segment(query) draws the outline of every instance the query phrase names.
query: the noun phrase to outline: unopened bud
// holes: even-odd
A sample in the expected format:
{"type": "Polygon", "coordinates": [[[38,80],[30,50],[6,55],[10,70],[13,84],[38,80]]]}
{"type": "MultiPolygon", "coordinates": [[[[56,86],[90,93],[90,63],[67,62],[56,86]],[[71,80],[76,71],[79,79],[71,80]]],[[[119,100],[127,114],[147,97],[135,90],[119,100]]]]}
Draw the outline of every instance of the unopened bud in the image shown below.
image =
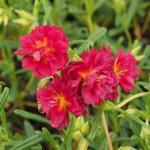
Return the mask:
{"type": "Polygon", "coordinates": [[[29,21],[26,20],[22,18],[17,18],[19,19],[14,19],[13,22],[23,26],[25,26],[29,25],[29,21]]]}
{"type": "Polygon", "coordinates": [[[128,146],[127,146],[123,146],[125,147],[121,147],[117,150],[137,150],[132,147],[128,146]]]}
{"type": "Polygon", "coordinates": [[[137,46],[139,47],[134,47],[136,48],[132,49],[131,54],[135,56],[137,56],[141,48],[141,46],[137,46]]]}
{"type": "Polygon", "coordinates": [[[3,17],[4,26],[6,26],[8,23],[8,16],[5,14],[3,17]]]}
{"type": "MultiPolygon", "coordinates": [[[[149,144],[150,132],[149,130],[142,126],[141,132],[140,133],[140,137],[144,140],[145,140],[146,143],[149,144]]],[[[149,125],[148,120],[147,118],[146,123],[147,127],[149,125]]]]}
{"type": "Polygon", "coordinates": [[[51,82],[49,81],[53,78],[52,77],[49,77],[41,79],[37,86],[37,90],[41,89],[39,88],[44,88],[46,83],[51,82]]]}
{"type": "Polygon", "coordinates": [[[82,125],[83,123],[84,125],[84,120],[82,116],[80,116],[76,119],[75,124],[75,130],[80,130],[82,125]]]}
{"type": "Polygon", "coordinates": [[[135,56],[135,59],[139,61],[143,59],[145,56],[146,55],[141,55],[139,56],[135,56]]]}
{"type": "Polygon", "coordinates": [[[76,150],[87,150],[88,149],[88,145],[89,145],[86,139],[82,138],[79,142],[78,145],[78,149],[76,150]]]}
{"type": "Polygon", "coordinates": [[[89,130],[89,126],[87,121],[86,123],[83,124],[81,128],[81,133],[84,135],[88,134],[89,130]]]}
{"type": "Polygon", "coordinates": [[[33,20],[33,16],[29,13],[23,10],[17,10],[16,8],[15,12],[22,18],[26,20],[33,20]]]}
{"type": "MultiPolygon", "coordinates": [[[[139,115],[135,109],[132,109],[130,108],[126,110],[126,112],[134,116],[139,116],[139,115]]],[[[119,117],[126,117],[122,114],[120,114],[119,117]]]]}
{"type": "Polygon", "coordinates": [[[79,131],[75,131],[72,136],[73,136],[73,139],[78,142],[81,138],[82,136],[81,132],[79,131]]]}

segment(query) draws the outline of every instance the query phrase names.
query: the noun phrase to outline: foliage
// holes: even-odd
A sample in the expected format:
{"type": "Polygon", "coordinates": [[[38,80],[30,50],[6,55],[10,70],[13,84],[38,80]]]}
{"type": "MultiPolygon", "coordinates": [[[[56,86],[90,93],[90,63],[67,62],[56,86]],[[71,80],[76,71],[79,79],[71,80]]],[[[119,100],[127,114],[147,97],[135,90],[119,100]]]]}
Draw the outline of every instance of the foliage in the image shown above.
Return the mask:
{"type": "Polygon", "coordinates": [[[92,150],[108,149],[107,141],[101,118],[103,108],[105,111],[105,115],[110,135],[114,150],[121,149],[142,149],[146,150],[150,149],[150,127],[149,123],[150,119],[150,84],[149,80],[150,66],[150,41],[149,36],[150,30],[149,26],[150,20],[150,2],[146,0],[82,0],[78,1],[74,0],[56,0],[52,1],[48,0],[25,0],[27,1],[14,0],[8,1],[0,0],[0,87],[0,150],[40,150],[53,148],[57,150],[63,150],[80,149],[85,146],[92,150]],[[123,47],[124,51],[131,50],[135,58],[139,60],[138,66],[142,69],[139,80],[136,81],[135,86],[131,93],[124,93],[119,87],[119,96],[117,100],[112,102],[108,101],[99,107],[90,106],[87,110],[90,114],[84,120],[73,117],[70,113],[70,119],[69,127],[58,131],[52,128],[47,120],[37,110],[38,107],[35,96],[36,87],[39,80],[35,78],[31,71],[22,68],[21,65],[22,56],[13,56],[13,52],[20,49],[18,39],[22,36],[28,34],[35,26],[49,24],[62,27],[64,32],[69,40],[70,49],[68,53],[70,60],[80,60],[79,55],[83,52],[88,50],[93,46],[99,49],[103,44],[111,46],[113,55],[115,55],[119,48],[123,47]],[[87,133],[82,132],[85,127],[87,129],[87,133]]]}

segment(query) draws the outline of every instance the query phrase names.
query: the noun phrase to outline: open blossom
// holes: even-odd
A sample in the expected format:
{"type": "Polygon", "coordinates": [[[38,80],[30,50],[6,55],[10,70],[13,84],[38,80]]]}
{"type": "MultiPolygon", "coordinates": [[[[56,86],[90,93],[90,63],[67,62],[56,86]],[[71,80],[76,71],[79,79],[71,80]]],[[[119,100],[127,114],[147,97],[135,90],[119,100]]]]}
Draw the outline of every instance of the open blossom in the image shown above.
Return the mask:
{"type": "Polygon", "coordinates": [[[65,126],[68,126],[69,116],[68,112],[70,111],[71,113],[77,117],[82,114],[86,116],[86,112],[85,107],[79,96],[77,96],[75,91],[72,90],[64,84],[62,80],[61,80],[56,76],[54,76],[54,79],[52,83],[51,82],[47,83],[45,88],[42,88],[37,91],[36,96],[38,101],[41,106],[40,111],[44,111],[46,114],[46,118],[50,119],[51,120],[50,123],[52,127],[59,129],[65,126]]]}
{"type": "Polygon", "coordinates": [[[23,56],[27,56],[22,60],[22,64],[23,68],[31,69],[33,72],[38,78],[43,77],[47,77],[53,75],[59,70],[61,69],[67,64],[68,60],[67,49],[68,51],[69,44],[68,40],[64,33],[60,27],[48,25],[43,25],[45,26],[39,26],[32,30],[29,35],[26,35],[20,38],[19,40],[21,43],[22,50],[18,50],[13,54],[17,54],[23,56]]]}
{"type": "Polygon", "coordinates": [[[117,79],[115,75],[111,66],[111,61],[112,63],[113,59],[109,53],[110,49],[111,48],[106,49],[105,47],[102,47],[101,50],[97,50],[93,48],[89,51],[82,54],[81,56],[83,60],[84,61],[74,61],[70,63],[67,67],[62,70],[62,77],[66,79],[67,77],[69,81],[67,82],[66,83],[70,86],[82,97],[83,97],[84,103],[87,105],[91,104],[96,105],[103,103],[104,99],[108,99],[110,100],[117,99],[118,94],[117,89],[118,80],[117,79]]]}
{"type": "Polygon", "coordinates": [[[116,75],[119,81],[119,84],[124,91],[127,92],[131,92],[131,91],[134,87],[134,79],[138,78],[137,72],[138,73],[142,72],[140,71],[142,70],[138,67],[134,65],[138,62],[131,54],[131,51],[125,52],[126,53],[122,54],[122,49],[120,49],[116,55],[114,59],[113,67],[115,75],[116,75]]]}

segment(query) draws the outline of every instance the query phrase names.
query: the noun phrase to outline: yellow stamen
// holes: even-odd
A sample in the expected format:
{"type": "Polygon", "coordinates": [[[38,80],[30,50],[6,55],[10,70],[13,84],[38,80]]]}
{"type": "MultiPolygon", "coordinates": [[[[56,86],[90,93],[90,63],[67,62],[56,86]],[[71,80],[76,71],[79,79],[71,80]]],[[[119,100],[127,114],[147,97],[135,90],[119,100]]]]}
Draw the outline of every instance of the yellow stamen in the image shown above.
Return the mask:
{"type": "Polygon", "coordinates": [[[44,38],[44,41],[35,41],[36,45],[36,49],[37,48],[43,47],[47,45],[47,38],[44,38]]]}
{"type": "Polygon", "coordinates": [[[60,103],[59,106],[59,110],[63,109],[61,108],[67,108],[65,107],[72,104],[66,100],[65,97],[65,95],[64,97],[61,93],[61,95],[56,98],[59,99],[60,103]]]}
{"type": "Polygon", "coordinates": [[[51,48],[50,48],[46,50],[45,51],[45,55],[47,56],[51,54],[52,51],[53,53],[54,49],[52,46],[51,48]]]}
{"type": "Polygon", "coordinates": [[[113,67],[114,69],[114,73],[118,76],[125,74],[123,73],[127,71],[125,70],[120,70],[120,64],[118,63],[119,64],[115,63],[113,67]]]}

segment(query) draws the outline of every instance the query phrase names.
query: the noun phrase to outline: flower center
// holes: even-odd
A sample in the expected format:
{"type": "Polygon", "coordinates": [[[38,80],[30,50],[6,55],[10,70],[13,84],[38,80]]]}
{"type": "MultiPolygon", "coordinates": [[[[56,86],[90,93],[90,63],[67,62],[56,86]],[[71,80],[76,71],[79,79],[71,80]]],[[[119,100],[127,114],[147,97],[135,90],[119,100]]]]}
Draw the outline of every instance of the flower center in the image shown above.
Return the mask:
{"type": "Polygon", "coordinates": [[[85,79],[88,73],[80,71],[79,74],[83,79],[85,79]]]}
{"type": "Polygon", "coordinates": [[[47,38],[44,38],[44,41],[35,41],[36,45],[35,47],[38,48],[47,46],[47,38]]]}
{"type": "Polygon", "coordinates": [[[88,74],[93,73],[94,73],[92,66],[87,70],[89,71],[80,71],[78,72],[79,76],[83,78],[84,80],[88,74]]]}
{"type": "Polygon", "coordinates": [[[53,47],[50,48],[46,49],[45,51],[45,55],[48,56],[51,54],[52,51],[53,53],[54,49],[53,47]]]}
{"type": "Polygon", "coordinates": [[[117,64],[115,63],[113,67],[114,69],[114,73],[118,76],[124,75],[124,71],[125,72],[127,71],[125,69],[121,70],[120,68],[120,64],[119,63],[117,64]]]}
{"type": "Polygon", "coordinates": [[[62,95],[58,96],[59,102],[59,110],[64,109],[62,108],[67,108],[65,107],[72,104],[65,99],[65,98],[66,97],[61,94],[62,95]]]}

